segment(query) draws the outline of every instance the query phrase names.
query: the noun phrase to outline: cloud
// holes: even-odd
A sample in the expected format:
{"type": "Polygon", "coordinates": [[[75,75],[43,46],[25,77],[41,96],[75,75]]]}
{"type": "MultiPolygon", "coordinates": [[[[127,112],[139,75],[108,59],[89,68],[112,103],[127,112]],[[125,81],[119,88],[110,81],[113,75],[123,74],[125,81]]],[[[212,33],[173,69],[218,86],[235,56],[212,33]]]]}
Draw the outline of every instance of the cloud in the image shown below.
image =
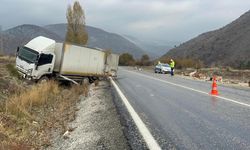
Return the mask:
{"type": "MultiPolygon", "coordinates": [[[[87,24],[90,25],[101,28],[108,31],[135,36],[142,39],[147,39],[171,41],[185,41],[203,32],[219,28],[229,23],[244,13],[249,10],[250,0],[169,0],[92,0],[79,0],[85,11],[87,24]]],[[[42,25],[66,22],[66,18],[65,15],[68,4],[72,4],[74,0],[11,0],[1,0],[0,11],[0,16],[1,20],[0,24],[7,28],[22,24],[30,23],[31,24],[42,25]]]]}
{"type": "Polygon", "coordinates": [[[3,0],[1,1],[0,10],[0,14],[1,20],[0,24],[4,26],[4,28],[7,28],[22,24],[31,24],[44,25],[50,23],[63,22],[61,21],[65,22],[66,7],[67,7],[66,1],[58,0],[54,0],[53,2],[49,0],[35,0],[37,1],[31,0],[3,0]]]}

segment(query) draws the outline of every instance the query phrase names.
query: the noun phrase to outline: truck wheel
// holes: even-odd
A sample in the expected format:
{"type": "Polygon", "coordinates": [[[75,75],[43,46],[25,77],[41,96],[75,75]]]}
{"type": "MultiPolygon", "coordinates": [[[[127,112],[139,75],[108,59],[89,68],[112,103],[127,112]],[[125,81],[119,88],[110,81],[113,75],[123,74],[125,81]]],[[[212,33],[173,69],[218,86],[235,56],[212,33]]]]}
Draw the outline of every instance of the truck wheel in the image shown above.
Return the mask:
{"type": "Polygon", "coordinates": [[[82,79],[83,80],[79,83],[82,85],[89,84],[89,78],[86,78],[82,79]]]}
{"type": "Polygon", "coordinates": [[[41,77],[38,81],[38,83],[44,83],[49,81],[49,78],[46,76],[41,77]]]}

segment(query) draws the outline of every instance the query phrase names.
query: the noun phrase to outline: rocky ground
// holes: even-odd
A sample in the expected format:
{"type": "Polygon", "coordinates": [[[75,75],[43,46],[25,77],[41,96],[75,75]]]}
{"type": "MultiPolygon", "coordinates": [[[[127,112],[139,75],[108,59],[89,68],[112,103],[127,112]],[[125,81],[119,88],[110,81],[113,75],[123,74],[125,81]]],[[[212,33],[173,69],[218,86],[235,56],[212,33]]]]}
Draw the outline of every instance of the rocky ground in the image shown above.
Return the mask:
{"type": "Polygon", "coordinates": [[[69,150],[94,149],[111,149],[115,150],[122,149],[130,149],[130,148],[123,131],[123,127],[121,126],[120,119],[115,106],[113,102],[112,97],[110,85],[108,81],[101,81],[98,86],[91,85],[90,88],[89,98],[82,97],[77,107],[79,109],[77,113],[76,119],[68,125],[68,129],[63,135],[57,134],[54,135],[54,141],[52,142],[52,146],[47,149],[49,150],[54,150],[65,149],[69,150]]]}
{"type": "MultiPolygon", "coordinates": [[[[190,68],[186,69],[181,69],[183,70],[176,69],[175,71],[176,75],[182,78],[190,79],[194,80],[211,81],[212,77],[215,76],[217,77],[218,84],[222,84],[226,86],[229,86],[239,88],[246,88],[250,87],[250,70],[237,70],[229,68],[203,68],[198,70],[190,68]]],[[[137,67],[137,70],[145,71],[154,73],[153,72],[154,68],[153,66],[148,66],[150,67],[143,67],[141,68],[137,67]]],[[[134,69],[136,68],[132,68],[130,69],[134,69]]]]}
{"type": "Polygon", "coordinates": [[[0,102],[7,98],[10,95],[14,93],[17,88],[19,88],[19,84],[20,86],[22,85],[20,81],[12,75],[13,73],[11,69],[14,68],[14,59],[10,57],[1,57],[0,55],[0,102]]]}

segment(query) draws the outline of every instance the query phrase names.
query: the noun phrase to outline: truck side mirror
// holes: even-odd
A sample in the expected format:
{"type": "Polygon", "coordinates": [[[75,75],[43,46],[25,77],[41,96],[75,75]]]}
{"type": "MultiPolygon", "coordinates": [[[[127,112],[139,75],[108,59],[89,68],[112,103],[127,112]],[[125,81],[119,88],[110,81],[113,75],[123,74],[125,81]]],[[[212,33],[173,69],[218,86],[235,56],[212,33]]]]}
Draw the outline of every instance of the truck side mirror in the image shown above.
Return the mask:
{"type": "Polygon", "coordinates": [[[20,49],[20,48],[21,47],[17,47],[16,54],[17,57],[20,49]]]}
{"type": "Polygon", "coordinates": [[[36,62],[35,66],[35,70],[38,70],[38,66],[36,62]]]}
{"type": "Polygon", "coordinates": [[[35,61],[35,70],[38,70],[38,61],[39,60],[35,61]]]}

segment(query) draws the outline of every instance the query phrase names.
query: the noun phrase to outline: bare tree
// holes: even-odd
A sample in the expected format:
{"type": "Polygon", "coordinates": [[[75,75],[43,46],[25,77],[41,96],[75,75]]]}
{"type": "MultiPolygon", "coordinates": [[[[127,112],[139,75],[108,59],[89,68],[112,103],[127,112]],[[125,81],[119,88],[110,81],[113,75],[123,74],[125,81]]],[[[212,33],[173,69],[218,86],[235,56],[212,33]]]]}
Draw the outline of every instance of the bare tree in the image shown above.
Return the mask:
{"type": "Polygon", "coordinates": [[[86,45],[88,40],[88,35],[85,28],[85,15],[83,10],[79,2],[77,1],[76,1],[73,6],[69,5],[67,11],[67,18],[68,24],[67,28],[66,41],[67,42],[84,45],[86,45]]]}

